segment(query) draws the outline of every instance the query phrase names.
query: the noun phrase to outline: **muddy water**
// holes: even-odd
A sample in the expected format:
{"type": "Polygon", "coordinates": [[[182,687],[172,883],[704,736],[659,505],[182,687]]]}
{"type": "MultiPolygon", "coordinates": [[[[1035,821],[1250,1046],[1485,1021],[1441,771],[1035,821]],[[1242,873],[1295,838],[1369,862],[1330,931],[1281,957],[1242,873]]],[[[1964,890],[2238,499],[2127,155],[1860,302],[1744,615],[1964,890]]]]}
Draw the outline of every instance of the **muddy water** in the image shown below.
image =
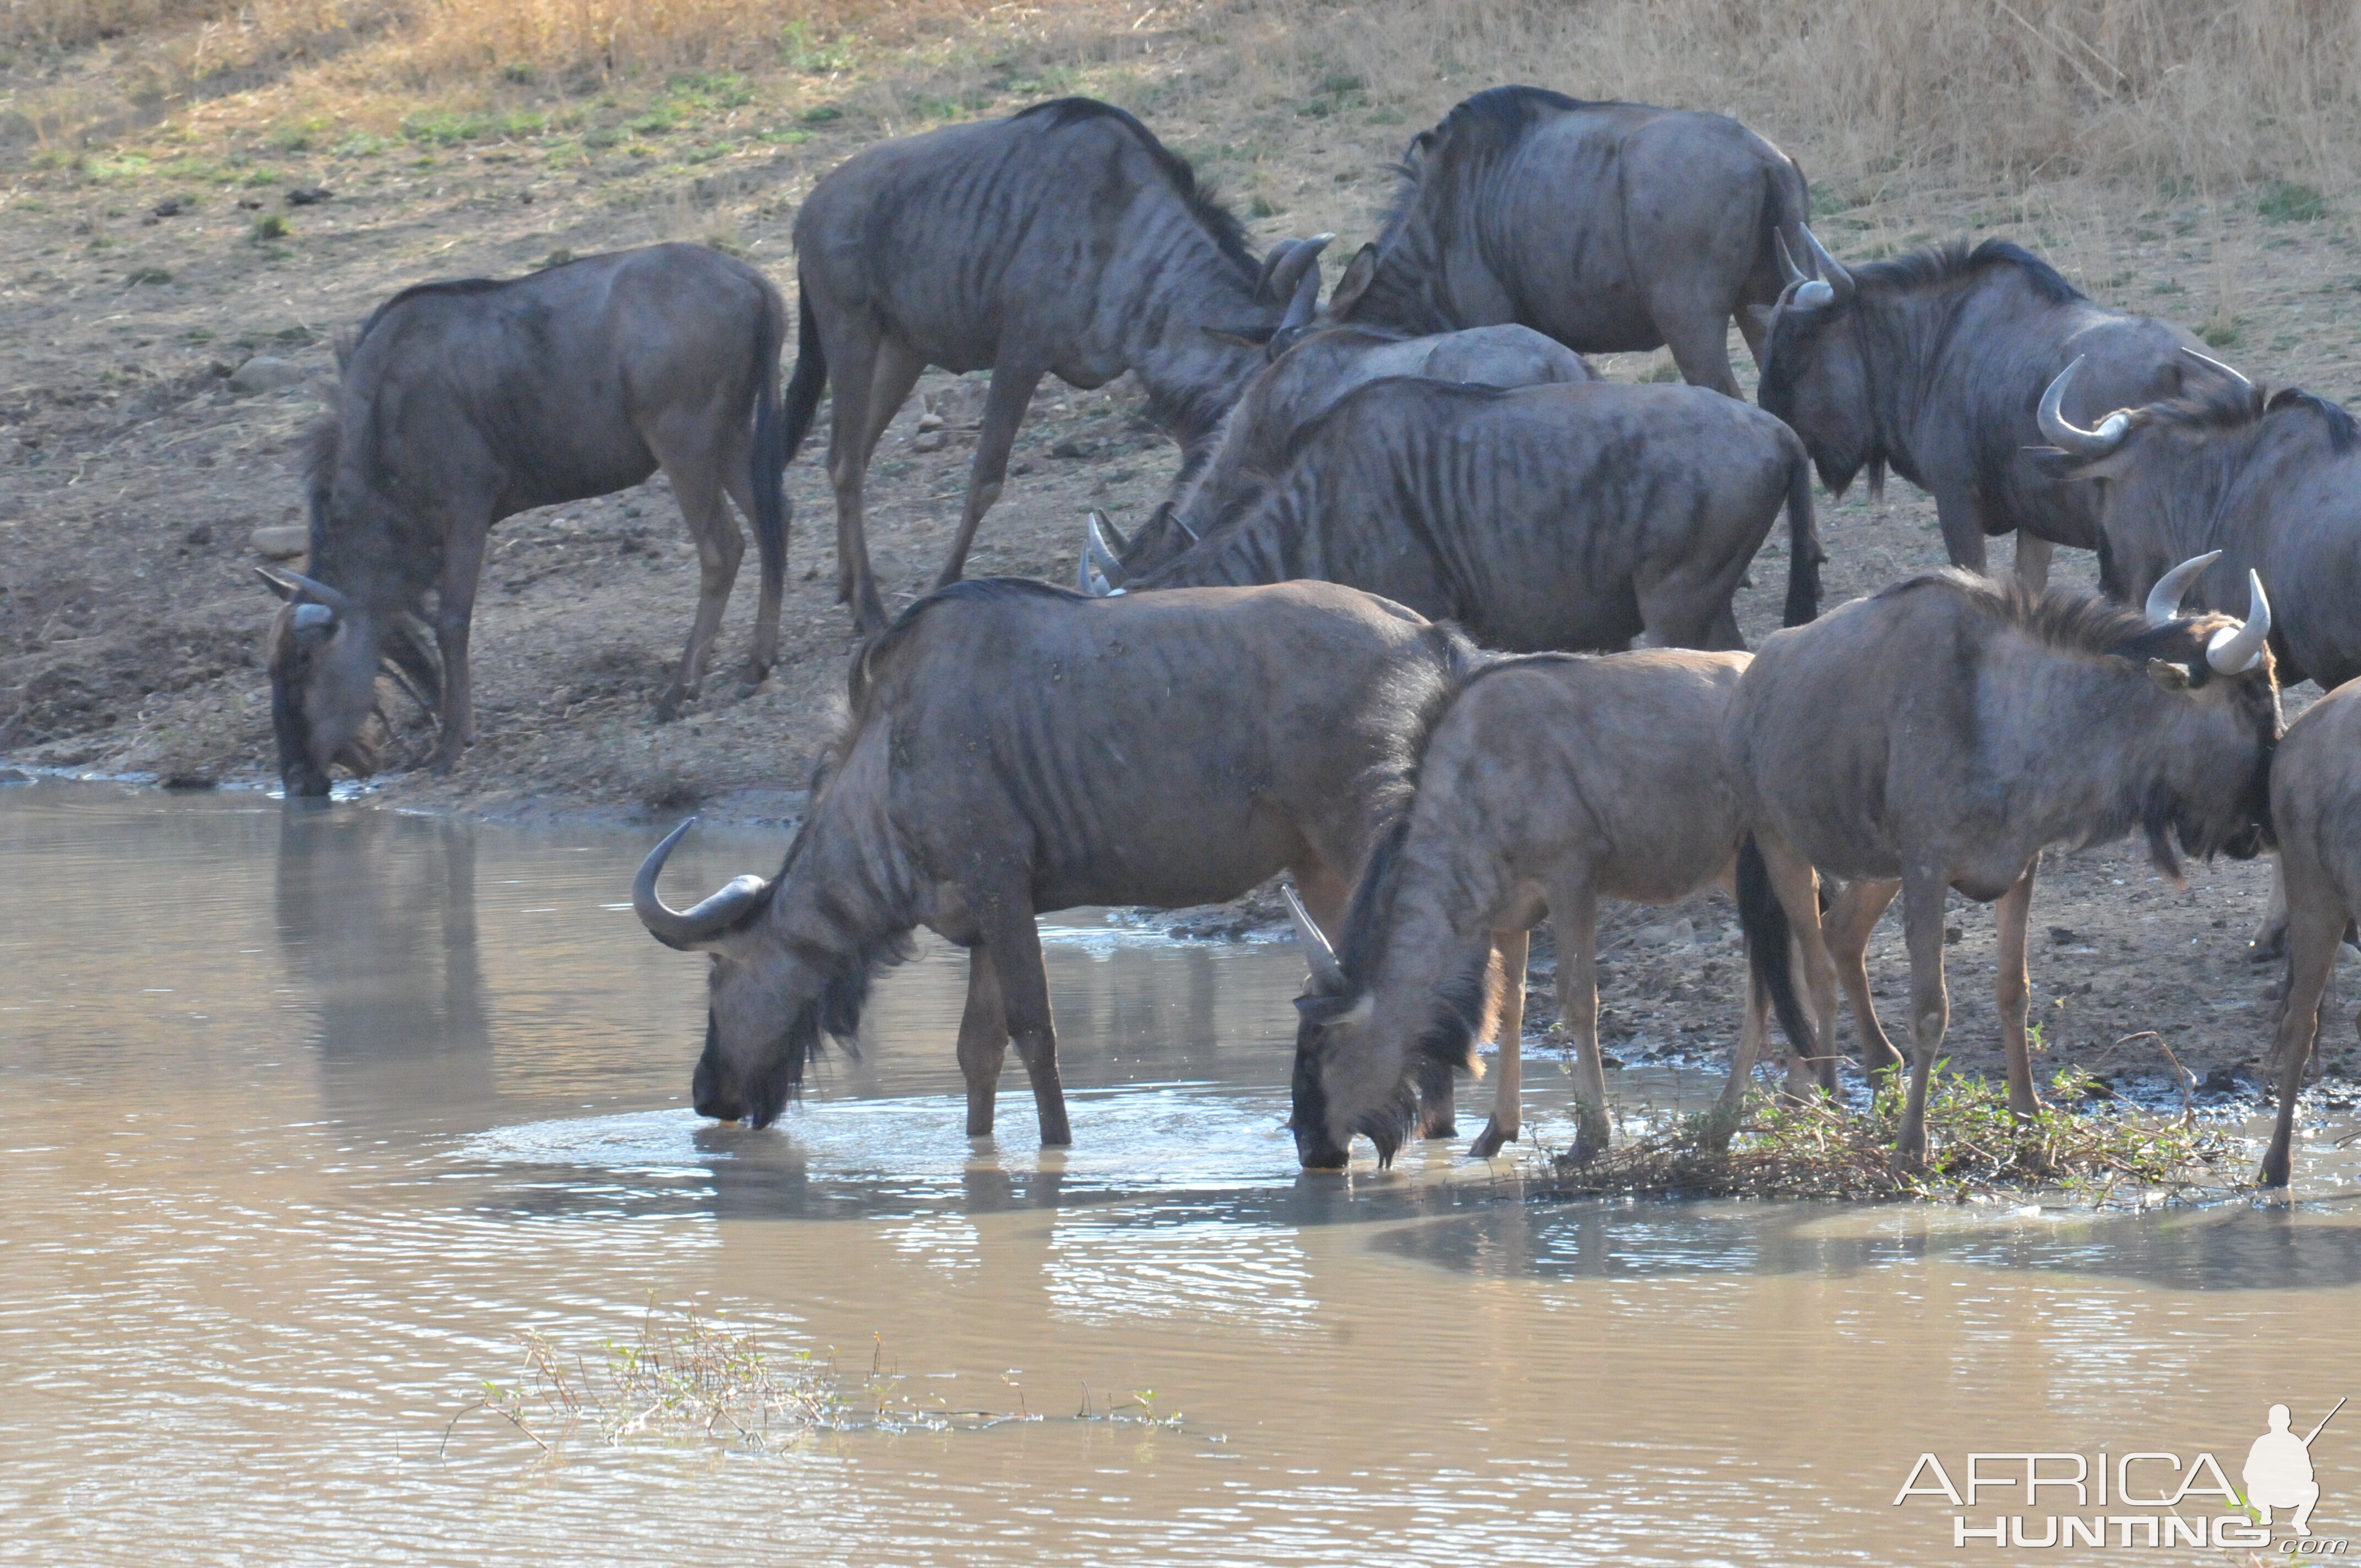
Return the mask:
{"type": "MultiPolygon", "coordinates": [[[[1012,1068],[997,1143],[968,1144],[950,1047],[962,970],[935,949],[886,980],[859,1061],[832,1061],[806,1103],[768,1134],[702,1125],[683,1103],[701,1021],[697,964],[650,943],[620,904],[643,835],[531,833],[265,800],[43,784],[0,792],[0,1560],[80,1563],[1900,1563],[2052,1559],[2060,1553],[1952,1542],[1952,1519],[2077,1511],[2054,1489],[2036,1509],[1990,1490],[1973,1509],[1894,1497],[1924,1450],[1962,1479],[1968,1452],[2213,1453],[2233,1479],[2272,1401],[2293,1405],[2299,1430],[2360,1383],[2361,1242],[2334,1153],[2312,1156],[2297,1207],[2125,1216],[1530,1201],[1513,1176],[1425,1150],[1395,1173],[1301,1178],[1280,1124],[1297,963],[1283,947],[1172,945],[1086,915],[1058,916],[1049,947],[1077,1139],[1069,1155],[1032,1147],[1030,1102],[1012,1068]],[[523,1330],[589,1355],[656,1304],[719,1311],[776,1353],[831,1354],[857,1386],[877,1362],[900,1406],[1040,1414],[984,1431],[840,1431],[769,1452],[577,1437],[552,1457],[487,1415],[447,1427],[489,1379],[514,1377],[523,1330]],[[1071,1420],[1089,1387],[1097,1406],[1144,1389],[1175,1426],[1071,1420]]],[[[2318,1534],[2361,1537],[2361,1416],[2317,1440],[2318,1534]]],[[[761,839],[694,843],[682,884],[776,859],[761,839]]],[[[1710,1093],[1632,1074],[1627,1093],[1710,1093]]],[[[1552,1068],[1528,1088],[1536,1110],[1558,1099],[1552,1068]]]]}

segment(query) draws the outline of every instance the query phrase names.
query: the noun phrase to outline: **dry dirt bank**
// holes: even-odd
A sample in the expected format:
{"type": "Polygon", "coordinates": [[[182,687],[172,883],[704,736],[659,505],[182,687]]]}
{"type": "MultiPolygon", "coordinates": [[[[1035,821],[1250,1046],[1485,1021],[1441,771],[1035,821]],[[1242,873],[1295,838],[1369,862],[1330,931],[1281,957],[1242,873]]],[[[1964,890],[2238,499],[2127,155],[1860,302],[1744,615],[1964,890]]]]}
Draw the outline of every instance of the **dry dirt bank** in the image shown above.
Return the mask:
{"type": "MultiPolygon", "coordinates": [[[[271,766],[252,531],[299,519],[291,455],[333,367],[329,339],[396,288],[430,277],[518,272],[543,258],[684,236],[730,246],[793,288],[788,225],[809,182],[861,144],[948,115],[1005,112],[1053,91],[1096,91],[1133,104],[1235,196],[1258,242],[1327,228],[1336,265],[1370,232],[1403,137],[1452,99],[1501,77],[1481,60],[1394,82],[1255,46],[1180,10],[1113,44],[1012,44],[1000,55],[916,52],[868,68],[639,81],[534,109],[529,94],[353,129],[283,84],[71,155],[18,146],[0,215],[0,761],[15,765],[222,781],[265,779],[271,766]],[[247,392],[226,375],[257,356],[286,361],[291,386],[247,392]]],[[[680,723],[657,726],[649,708],[694,607],[694,559],[663,485],[510,520],[498,532],[476,622],[480,744],[447,780],[397,770],[372,791],[386,805],[510,816],[578,809],[654,822],[698,805],[752,820],[787,817],[826,729],[852,635],[832,595],[828,491],[808,456],[788,475],[796,512],[780,667],[751,696],[723,674],[680,723]]],[[[2346,399],[2361,389],[2361,278],[2351,216],[2337,203],[2274,184],[2203,192],[2087,181],[2006,187],[1882,174],[1817,166],[1818,228],[1840,256],[1862,257],[1953,234],[2006,234],[2044,253],[2096,298],[2186,322],[2258,376],[2346,399]]],[[[2051,1058],[2137,1075],[2161,1063],[2151,1029],[2202,1074],[2253,1058],[2268,1037],[2272,976],[2242,956],[2267,883],[2256,866],[2198,868],[2186,893],[2165,887],[2127,847],[2075,858],[2046,875],[2037,909],[2038,1005],[2051,1058]]],[[[1123,385],[1089,394],[1050,386],[1020,438],[1013,480],[983,531],[972,570],[1070,579],[1084,509],[1136,521],[1160,496],[1177,458],[1123,385]]],[[[1675,917],[1631,913],[1610,921],[1606,1031],[1630,1055],[1729,1036],[1738,970],[1726,908],[1705,900],[1675,917]]],[[[890,602],[907,602],[932,574],[956,521],[981,383],[932,374],[888,436],[872,478],[872,535],[890,602]],[[930,452],[912,439],[923,407],[944,414],[949,439],[930,452]]],[[[1942,560],[1930,505],[1898,481],[1883,504],[1822,499],[1831,602],[1942,560]]],[[[1991,1061],[1990,916],[1964,910],[1952,959],[1955,1061],[1991,1061]]],[[[1774,626],[1785,562],[1774,542],[1740,607],[1750,639],[1774,626]]],[[[741,658],[752,608],[751,565],[726,626],[718,669],[741,658]]],[[[1905,980],[1898,939],[1882,935],[1875,982],[1898,1013],[1905,980]]],[[[1663,356],[1626,356],[1605,367],[1626,379],[1666,374],[1663,356]]],[[[2066,557],[2060,576],[2087,581],[2088,560],[2066,557]]],[[[2349,1055],[2355,1036],[2340,1020],[2328,1043],[2349,1055]]]]}

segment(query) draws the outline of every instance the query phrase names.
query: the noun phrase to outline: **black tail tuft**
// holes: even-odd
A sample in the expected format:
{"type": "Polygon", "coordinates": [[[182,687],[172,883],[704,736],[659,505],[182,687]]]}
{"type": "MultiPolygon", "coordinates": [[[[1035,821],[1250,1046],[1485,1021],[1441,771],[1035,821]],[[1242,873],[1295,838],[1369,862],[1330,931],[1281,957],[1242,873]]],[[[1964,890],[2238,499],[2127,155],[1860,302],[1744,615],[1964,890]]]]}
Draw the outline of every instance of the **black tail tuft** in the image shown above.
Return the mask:
{"type": "Polygon", "coordinates": [[[1811,488],[1811,465],[1799,446],[1790,464],[1786,508],[1790,534],[1789,576],[1783,624],[1791,627],[1806,624],[1817,619],[1821,591],[1819,568],[1826,555],[1817,537],[1811,488]]]}
{"type": "Polygon", "coordinates": [[[1742,842],[1737,857],[1736,878],[1741,927],[1753,980],[1767,991],[1782,1028],[1796,1055],[1808,1058],[1816,1057],[1819,1048],[1795,988],[1790,946],[1792,934],[1786,914],[1771,883],[1768,867],[1752,833],[1742,842]]]}
{"type": "Polygon", "coordinates": [[[793,453],[785,439],[780,408],[779,358],[785,329],[775,295],[767,292],[755,347],[757,392],[751,464],[751,482],[754,503],[754,529],[761,565],[764,603],[775,604],[783,593],[788,522],[783,472],[793,453]]]}
{"type": "Polygon", "coordinates": [[[785,394],[782,466],[793,461],[813,424],[827,379],[828,366],[807,289],[799,280],[798,318],[798,357],[785,394]]]}

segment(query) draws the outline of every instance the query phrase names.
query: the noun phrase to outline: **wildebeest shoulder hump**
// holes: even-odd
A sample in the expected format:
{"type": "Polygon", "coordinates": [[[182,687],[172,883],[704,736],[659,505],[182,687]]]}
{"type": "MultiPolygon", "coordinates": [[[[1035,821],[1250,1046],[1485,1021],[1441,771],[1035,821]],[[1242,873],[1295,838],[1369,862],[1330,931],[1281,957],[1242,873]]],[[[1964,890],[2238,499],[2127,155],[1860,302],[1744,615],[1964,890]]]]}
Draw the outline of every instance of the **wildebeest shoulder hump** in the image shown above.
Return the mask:
{"type": "Polygon", "coordinates": [[[340,361],[365,341],[380,321],[392,310],[418,297],[434,295],[467,295],[489,292],[504,289],[524,280],[469,278],[466,279],[435,280],[415,284],[401,291],[376,308],[365,321],[349,345],[339,353],[340,361]]]}
{"type": "Polygon", "coordinates": [[[1189,204],[1192,214],[1225,255],[1247,269],[1257,266],[1247,247],[1244,225],[1221,201],[1211,184],[1201,184],[1188,161],[1170,149],[1137,116],[1115,105],[1086,97],[1066,97],[1036,104],[1012,116],[1013,121],[1046,117],[1051,130],[1095,119],[1110,119],[1126,129],[1148,153],[1162,175],[1189,204]]]}
{"type": "Polygon", "coordinates": [[[1990,620],[2017,628],[2054,648],[2136,660],[2159,659],[2191,665],[2195,682],[2202,685],[2212,669],[2205,658],[2207,636],[2219,622],[2199,622],[2184,617],[2158,626],[2148,621],[2143,610],[2095,594],[2028,590],[2013,577],[2002,582],[1956,567],[1905,576],[1872,597],[1879,601],[1929,590],[1951,592],[1990,620]]]}
{"type": "Polygon", "coordinates": [[[2013,267],[2038,297],[2050,303],[2070,303],[2086,298],[2050,266],[2009,240],[1990,239],[1971,247],[1963,238],[1853,269],[1853,276],[1861,286],[1901,292],[1965,278],[1999,267],[2013,267]]]}

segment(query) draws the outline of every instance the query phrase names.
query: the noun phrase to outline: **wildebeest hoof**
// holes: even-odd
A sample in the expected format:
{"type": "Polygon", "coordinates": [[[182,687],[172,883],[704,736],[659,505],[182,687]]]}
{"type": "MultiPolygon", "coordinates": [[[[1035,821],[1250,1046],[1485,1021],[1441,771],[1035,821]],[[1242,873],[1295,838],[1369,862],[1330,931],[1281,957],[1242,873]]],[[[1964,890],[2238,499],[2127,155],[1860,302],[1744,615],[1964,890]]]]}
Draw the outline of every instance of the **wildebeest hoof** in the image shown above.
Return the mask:
{"type": "Polygon", "coordinates": [[[657,723],[666,724],[677,721],[685,696],[680,688],[674,687],[666,691],[658,698],[653,710],[653,718],[657,723]]]}
{"type": "Polygon", "coordinates": [[[1519,1132],[1514,1128],[1504,1130],[1497,1118],[1488,1118],[1487,1124],[1469,1148],[1470,1157],[1487,1160],[1496,1156],[1506,1144],[1515,1141],[1519,1132]]]}
{"type": "Polygon", "coordinates": [[[2284,959],[2286,952],[2286,931],[2284,926],[2259,932],[2248,944],[2246,954],[2249,962],[2261,963],[2276,961],[2284,959]]]}
{"type": "Polygon", "coordinates": [[[456,751],[448,752],[438,751],[429,759],[429,773],[437,779],[446,776],[460,760],[463,753],[456,751]]]}

